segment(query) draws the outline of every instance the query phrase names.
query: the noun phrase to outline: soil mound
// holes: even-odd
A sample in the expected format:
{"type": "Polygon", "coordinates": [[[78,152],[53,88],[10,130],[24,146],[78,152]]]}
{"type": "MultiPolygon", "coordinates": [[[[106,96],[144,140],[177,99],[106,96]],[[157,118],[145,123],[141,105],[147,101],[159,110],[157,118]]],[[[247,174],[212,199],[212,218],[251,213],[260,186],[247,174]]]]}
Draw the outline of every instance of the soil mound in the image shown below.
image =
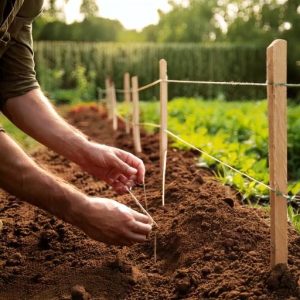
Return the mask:
{"type": "MultiPolygon", "coordinates": [[[[157,262],[154,263],[153,233],[148,242],[130,247],[113,247],[92,241],[78,230],[43,212],[4,193],[0,194],[0,218],[3,222],[0,246],[0,299],[300,299],[298,281],[300,274],[300,237],[291,227],[289,231],[289,265],[287,269],[279,265],[273,272],[269,272],[269,219],[267,214],[260,210],[247,207],[240,204],[236,191],[219,183],[210,171],[196,166],[197,157],[194,153],[171,149],[168,154],[165,207],[161,207],[161,178],[159,170],[158,135],[142,135],[143,152],[140,156],[144,160],[147,169],[146,184],[148,210],[160,227],[156,232],[157,240],[157,262]]],[[[74,164],[46,149],[41,149],[33,156],[41,165],[72,183],[89,195],[111,197],[138,210],[129,195],[118,196],[105,184],[83,172],[74,164]]],[[[79,112],[74,111],[69,114],[70,121],[94,140],[133,151],[131,138],[122,132],[113,133],[111,124],[101,117],[103,112],[87,108],[79,112]]],[[[143,204],[144,199],[143,188],[137,186],[133,191],[143,204]]]]}

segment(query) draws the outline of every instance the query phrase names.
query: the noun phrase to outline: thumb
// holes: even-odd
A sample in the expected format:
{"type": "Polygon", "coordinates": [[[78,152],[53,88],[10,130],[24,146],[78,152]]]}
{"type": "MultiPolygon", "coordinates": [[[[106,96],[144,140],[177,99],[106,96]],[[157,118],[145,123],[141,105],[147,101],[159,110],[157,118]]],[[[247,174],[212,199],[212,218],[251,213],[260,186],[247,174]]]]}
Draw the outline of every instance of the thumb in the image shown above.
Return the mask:
{"type": "Polygon", "coordinates": [[[116,156],[115,165],[115,166],[120,172],[121,173],[127,177],[129,177],[138,173],[137,169],[133,168],[127,164],[117,157],[116,156]]]}

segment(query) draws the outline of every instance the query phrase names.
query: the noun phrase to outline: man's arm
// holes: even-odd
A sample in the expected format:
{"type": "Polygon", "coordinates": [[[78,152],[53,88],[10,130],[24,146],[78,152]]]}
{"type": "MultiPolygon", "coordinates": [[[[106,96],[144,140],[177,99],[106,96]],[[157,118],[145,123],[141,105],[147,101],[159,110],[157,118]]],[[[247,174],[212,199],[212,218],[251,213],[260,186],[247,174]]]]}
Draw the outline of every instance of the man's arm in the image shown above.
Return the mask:
{"type": "Polygon", "coordinates": [[[0,131],[0,187],[22,199],[45,210],[66,221],[80,228],[93,239],[111,244],[129,244],[146,240],[146,235],[150,232],[151,228],[148,217],[137,212],[113,200],[100,198],[92,198],[85,195],[72,186],[64,182],[43,170],[26,155],[17,144],[4,133],[0,131]]]}
{"type": "Polygon", "coordinates": [[[131,186],[134,180],[142,184],[144,178],[145,170],[143,162],[132,154],[113,147],[110,147],[91,142],[79,131],[70,125],[63,119],[59,116],[47,99],[39,89],[35,89],[22,96],[12,98],[7,100],[3,108],[4,114],[17,126],[22,130],[43,144],[81,166],[86,171],[104,180],[111,185],[118,191],[123,192],[126,190],[126,185],[131,186]]]}

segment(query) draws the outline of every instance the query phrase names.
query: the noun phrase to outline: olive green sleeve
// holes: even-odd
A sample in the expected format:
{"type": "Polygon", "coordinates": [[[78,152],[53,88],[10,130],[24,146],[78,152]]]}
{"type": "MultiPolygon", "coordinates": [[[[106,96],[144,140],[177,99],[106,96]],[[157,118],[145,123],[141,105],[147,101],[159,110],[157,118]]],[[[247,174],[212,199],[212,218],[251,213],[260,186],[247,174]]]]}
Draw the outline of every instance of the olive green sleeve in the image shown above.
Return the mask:
{"type": "Polygon", "coordinates": [[[39,85],[36,79],[36,74],[34,68],[34,56],[32,48],[32,21],[25,18],[17,17],[11,30],[10,34],[11,38],[8,47],[3,55],[0,59],[0,106],[3,106],[6,100],[10,98],[22,95],[33,89],[38,88],[39,85]]]}

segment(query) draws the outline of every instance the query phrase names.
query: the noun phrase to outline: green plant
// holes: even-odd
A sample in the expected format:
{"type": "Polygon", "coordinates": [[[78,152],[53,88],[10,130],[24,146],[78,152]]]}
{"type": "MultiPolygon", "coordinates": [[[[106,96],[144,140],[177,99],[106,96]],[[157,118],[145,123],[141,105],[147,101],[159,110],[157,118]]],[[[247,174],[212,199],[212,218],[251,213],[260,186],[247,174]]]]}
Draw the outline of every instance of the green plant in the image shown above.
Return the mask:
{"type": "MultiPolygon", "coordinates": [[[[259,184],[244,177],[240,174],[220,164],[203,153],[199,158],[199,164],[209,166],[214,170],[216,175],[222,183],[235,187],[240,193],[245,202],[253,204],[262,204],[267,205],[269,201],[269,190],[264,186],[269,184],[268,157],[268,138],[267,105],[266,101],[227,102],[218,100],[212,100],[206,101],[201,99],[187,98],[177,98],[168,103],[168,128],[185,140],[216,158],[263,183],[259,184]]],[[[296,181],[300,176],[300,107],[292,106],[288,110],[288,151],[289,195],[297,195],[300,191],[300,183],[296,181]]],[[[141,121],[159,124],[159,102],[141,102],[141,121]]],[[[180,142],[173,140],[173,146],[187,150],[188,147],[180,142]]],[[[124,105],[119,105],[121,113],[124,105]]]]}
{"type": "Polygon", "coordinates": [[[296,213],[292,206],[288,206],[288,214],[289,220],[294,226],[299,233],[300,231],[300,214],[296,213]]]}

